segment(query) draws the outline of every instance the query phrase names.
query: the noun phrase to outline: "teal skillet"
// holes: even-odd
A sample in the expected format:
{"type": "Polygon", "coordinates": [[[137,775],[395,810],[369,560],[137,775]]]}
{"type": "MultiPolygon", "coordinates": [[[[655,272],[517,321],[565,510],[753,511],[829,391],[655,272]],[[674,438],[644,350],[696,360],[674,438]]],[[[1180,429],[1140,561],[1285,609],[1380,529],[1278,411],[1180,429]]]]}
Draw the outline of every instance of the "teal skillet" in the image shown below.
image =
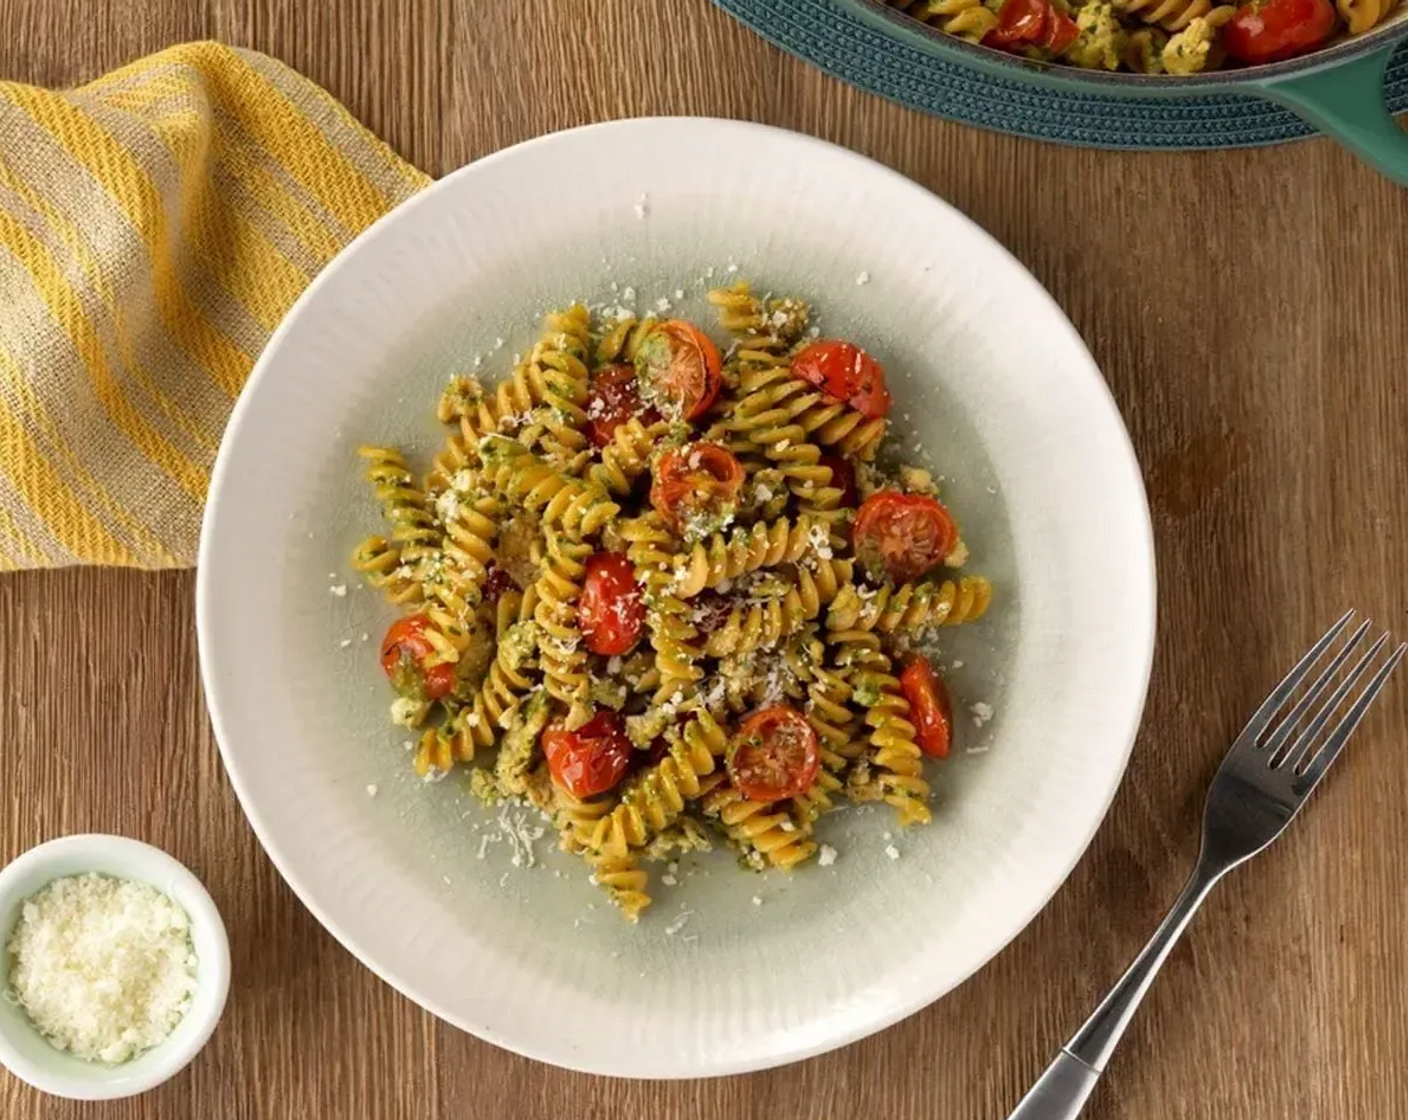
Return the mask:
{"type": "MultiPolygon", "coordinates": [[[[1359,36],[1346,36],[1306,56],[1272,64],[1179,77],[1099,72],[1031,61],[952,37],[908,18],[876,0],[714,0],[718,4],[774,42],[854,84],[921,109],[997,129],[1069,143],[1136,148],[1239,146],[1289,139],[1306,132],[1297,119],[1335,138],[1397,183],[1408,186],[1408,136],[1390,113],[1385,73],[1395,49],[1408,38],[1408,0],[1379,27],[1359,36]]],[[[1408,108],[1408,53],[1395,58],[1391,79],[1395,108],[1408,108]]]]}

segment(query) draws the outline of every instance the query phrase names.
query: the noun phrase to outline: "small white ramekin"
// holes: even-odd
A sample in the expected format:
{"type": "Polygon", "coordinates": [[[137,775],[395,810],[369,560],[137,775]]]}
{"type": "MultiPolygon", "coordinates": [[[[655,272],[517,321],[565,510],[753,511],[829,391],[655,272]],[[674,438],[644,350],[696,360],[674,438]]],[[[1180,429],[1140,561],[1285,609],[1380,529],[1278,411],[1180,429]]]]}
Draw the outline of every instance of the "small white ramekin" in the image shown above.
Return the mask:
{"type": "Polygon", "coordinates": [[[197,958],[197,988],[187,1014],[163,1043],[125,1063],[113,1065],[85,1061],[52,1047],[38,1032],[22,1010],[0,995],[0,1062],[22,1080],[45,1092],[70,1099],[99,1100],[133,1096],[166,1081],[188,1064],[211,1036],[225,1005],[231,975],[227,931],[207,890],[185,866],[163,851],[134,839],[89,833],[56,839],[32,848],[0,871],[0,994],[8,989],[11,960],[7,947],[25,900],[57,878],[91,872],[148,883],[170,896],[190,916],[192,944],[197,958]]]}

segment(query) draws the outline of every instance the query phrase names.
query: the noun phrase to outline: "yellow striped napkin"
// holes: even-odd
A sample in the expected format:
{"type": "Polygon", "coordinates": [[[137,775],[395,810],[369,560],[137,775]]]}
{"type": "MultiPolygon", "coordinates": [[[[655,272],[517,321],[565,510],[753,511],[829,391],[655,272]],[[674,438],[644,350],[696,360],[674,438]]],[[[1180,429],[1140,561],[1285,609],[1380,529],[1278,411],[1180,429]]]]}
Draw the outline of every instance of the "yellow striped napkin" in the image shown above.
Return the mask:
{"type": "Polygon", "coordinates": [[[271,331],[309,281],[358,231],[429,182],[363,128],[325,92],[268,57],[207,42],[170,48],[73,91],[57,92],[0,82],[0,570],[91,563],[160,568],[193,564],[209,474],[231,406],[271,331]]]}

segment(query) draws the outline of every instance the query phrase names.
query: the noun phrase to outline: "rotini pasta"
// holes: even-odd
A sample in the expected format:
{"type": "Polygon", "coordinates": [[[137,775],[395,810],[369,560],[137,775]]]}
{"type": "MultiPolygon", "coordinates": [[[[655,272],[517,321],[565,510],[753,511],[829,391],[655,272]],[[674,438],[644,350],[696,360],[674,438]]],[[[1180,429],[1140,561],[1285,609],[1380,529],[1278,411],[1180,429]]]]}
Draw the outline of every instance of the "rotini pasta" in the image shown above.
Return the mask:
{"type": "Polygon", "coordinates": [[[620,362],[630,363],[634,361],[640,341],[656,324],[657,320],[650,317],[638,319],[633,316],[624,316],[605,326],[596,348],[596,361],[598,365],[607,365],[620,362]]]}
{"type": "Polygon", "coordinates": [[[606,817],[592,825],[589,835],[579,837],[583,846],[593,852],[623,857],[630,849],[642,847],[666,828],[683,812],[687,801],[699,797],[701,778],[713,772],[726,747],[726,737],[722,729],[707,712],[701,711],[694,714],[682,729],[670,735],[667,749],[662,760],[640,774],[640,778],[623,789],[619,805],[606,817]]]}
{"type": "Polygon", "coordinates": [[[618,427],[607,445],[599,450],[600,459],[589,466],[585,473],[588,482],[593,483],[614,496],[623,497],[630,494],[637,480],[648,470],[651,454],[668,433],[668,426],[661,421],[646,426],[639,418],[634,417],[618,427]]]}
{"type": "MultiPolygon", "coordinates": [[[[817,545],[813,532],[814,524],[804,518],[796,521],[781,520],[735,528],[730,534],[717,533],[703,541],[696,542],[683,557],[675,558],[672,587],[678,596],[685,599],[692,598],[707,588],[714,588],[763,567],[774,567],[785,562],[796,562],[817,545]]],[[[823,531],[822,544],[828,539],[823,531]]]]}
{"type": "Polygon", "coordinates": [[[1341,18],[1345,21],[1348,31],[1352,34],[1360,34],[1366,32],[1379,25],[1397,6],[1397,0],[1337,0],[1336,7],[1341,18]]]}
{"type": "Polygon", "coordinates": [[[606,524],[621,511],[599,485],[566,475],[530,452],[522,443],[502,437],[489,437],[481,451],[485,458],[484,473],[486,483],[502,494],[507,501],[539,516],[544,523],[560,528],[569,534],[587,536],[599,534],[606,524]]]}
{"type": "Polygon", "coordinates": [[[367,461],[366,476],[372,486],[384,518],[390,524],[390,539],[402,563],[413,569],[438,554],[444,530],[437,522],[422,490],[414,484],[413,477],[402,454],[395,449],[373,446],[359,448],[359,455],[367,461]]]}
{"type": "Polygon", "coordinates": [[[929,626],[954,625],[974,621],[985,613],[991,598],[991,586],[984,577],[964,576],[957,580],[864,589],[849,585],[839,590],[828,611],[827,624],[829,628],[841,630],[859,629],[889,632],[898,629],[913,631],[929,626]]]}
{"type": "Polygon", "coordinates": [[[577,605],[586,571],[584,562],[591,553],[590,545],[569,542],[550,528],[547,534],[547,557],[544,571],[534,586],[538,601],[534,616],[539,628],[540,659],[547,691],[567,709],[566,722],[568,729],[580,727],[590,719],[590,689],[587,671],[587,654],[576,624],[577,605]]]}
{"type": "Polygon", "coordinates": [[[808,823],[799,825],[787,808],[778,808],[777,804],[751,800],[727,784],[722,784],[702,800],[704,814],[718,819],[735,845],[744,853],[745,859],[756,852],[755,866],[761,869],[765,863],[788,871],[811,856],[817,848],[808,823]]]}
{"type": "MultiPolygon", "coordinates": [[[[492,389],[466,374],[451,379],[436,408],[446,431],[420,486],[399,449],[368,446],[360,452],[387,528],[357,545],[352,565],[403,614],[387,631],[380,657],[394,688],[393,719],[415,732],[406,743],[414,773],[428,782],[468,767],[470,790],[486,800],[512,799],[545,814],[559,840],[629,921],[651,906],[650,864],[709,850],[713,835],[758,870],[792,870],[821,853],[825,815],[849,801],[886,801],[907,825],[930,818],[924,754],[944,755],[952,728],[933,723],[939,695],[930,663],[910,651],[943,627],[982,618],[993,595],[988,579],[958,570],[969,552],[926,471],[889,462],[881,454],[890,400],[880,365],[850,342],[817,339],[802,299],[758,295],[744,282],[708,294],[731,344],[725,352],[689,322],[620,315],[597,327],[581,304],[547,317],[541,337],[492,389]]],[[[973,9],[938,1],[924,5],[924,17],[960,34],[973,9]]],[[[1207,16],[1194,15],[1173,35],[1194,31],[1207,16]]]]}
{"type": "Polygon", "coordinates": [[[922,751],[915,741],[916,727],[909,719],[910,705],[902,693],[897,679],[878,664],[861,670],[854,678],[853,694],[866,706],[865,721],[870,728],[871,761],[878,773],[877,782],[882,798],[896,808],[901,824],[927,823],[931,817],[928,806],[929,786],[923,775],[922,751]]]}
{"type": "Polygon", "coordinates": [[[891,4],[922,22],[931,24],[951,35],[977,42],[997,26],[997,15],[978,0],[890,0],[891,4]]]}
{"type": "Polygon", "coordinates": [[[419,604],[424,594],[411,566],[403,563],[400,549],[381,536],[370,536],[360,543],[351,558],[352,567],[363,575],[369,585],[382,591],[389,602],[396,605],[419,604]]]}

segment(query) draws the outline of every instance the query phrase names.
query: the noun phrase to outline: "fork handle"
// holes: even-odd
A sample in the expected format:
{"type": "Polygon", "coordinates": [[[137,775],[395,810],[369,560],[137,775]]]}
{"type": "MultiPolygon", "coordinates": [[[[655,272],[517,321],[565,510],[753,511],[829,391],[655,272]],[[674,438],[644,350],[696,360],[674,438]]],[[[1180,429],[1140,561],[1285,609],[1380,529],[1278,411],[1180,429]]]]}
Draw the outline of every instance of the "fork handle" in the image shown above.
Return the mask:
{"type": "Polygon", "coordinates": [[[1084,1105],[1164,961],[1207,894],[1227,869],[1208,868],[1201,859],[1184,889],[1147,944],[1083,1026],[1077,1032],[1010,1115],[1008,1120],[1074,1120],[1084,1105]]]}

